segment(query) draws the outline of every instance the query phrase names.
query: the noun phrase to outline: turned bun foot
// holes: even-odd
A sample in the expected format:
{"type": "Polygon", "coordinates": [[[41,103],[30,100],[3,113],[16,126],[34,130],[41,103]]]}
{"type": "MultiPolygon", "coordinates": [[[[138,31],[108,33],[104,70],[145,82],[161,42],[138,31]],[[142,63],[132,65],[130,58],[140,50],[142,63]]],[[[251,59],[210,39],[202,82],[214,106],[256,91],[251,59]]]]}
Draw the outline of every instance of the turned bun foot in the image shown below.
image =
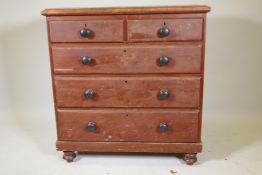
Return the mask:
{"type": "Polygon", "coordinates": [[[69,162],[73,162],[74,158],[76,157],[76,153],[72,151],[64,151],[63,159],[67,161],[69,164],[69,162]]]}
{"type": "Polygon", "coordinates": [[[184,157],[183,158],[187,165],[192,165],[197,161],[197,157],[195,156],[198,154],[194,153],[188,153],[184,154],[184,157]]]}

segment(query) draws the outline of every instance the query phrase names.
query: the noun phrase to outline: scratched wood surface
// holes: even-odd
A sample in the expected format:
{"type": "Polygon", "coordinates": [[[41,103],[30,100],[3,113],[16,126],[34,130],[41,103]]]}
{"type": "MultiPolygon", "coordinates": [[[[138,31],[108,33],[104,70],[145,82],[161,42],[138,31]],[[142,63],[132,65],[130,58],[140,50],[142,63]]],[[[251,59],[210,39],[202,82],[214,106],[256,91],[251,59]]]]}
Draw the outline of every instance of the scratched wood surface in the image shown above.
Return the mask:
{"type": "MultiPolygon", "coordinates": [[[[202,40],[202,25],[203,20],[201,18],[199,19],[165,19],[165,17],[161,18],[163,19],[137,19],[128,20],[127,22],[127,26],[128,40],[133,42],[144,41],[142,42],[155,41],[184,41],[188,40],[191,41],[195,41],[202,40]],[[170,34],[167,37],[161,38],[158,36],[158,32],[161,27],[166,27],[170,30],[170,34]]],[[[153,18],[152,15],[151,18],[153,18]]]]}
{"type": "Polygon", "coordinates": [[[184,160],[191,165],[196,161],[196,154],[202,150],[201,135],[205,49],[206,13],[210,11],[210,6],[163,6],[161,7],[143,7],[77,8],[49,9],[42,11],[42,15],[47,16],[47,23],[51,70],[58,139],[56,146],[58,150],[64,151],[64,159],[71,163],[76,156],[75,151],[99,152],[142,152],[165,153],[184,153],[184,160]],[[168,56],[171,60],[166,66],[160,66],[157,61],[160,55],[168,56]],[[79,31],[84,28],[92,29],[92,38],[82,38],[79,31]],[[97,129],[94,133],[87,132],[86,125],[90,120],[96,123],[97,129]],[[168,27],[170,31],[169,37],[159,37],[158,32],[161,27],[168,27]],[[170,94],[168,99],[159,100],[159,89],[167,89],[170,94]],[[85,65],[81,64],[81,58],[86,55],[93,57],[92,65],[85,65]],[[95,93],[94,99],[84,99],[84,91],[92,88],[95,93]],[[160,122],[167,122],[168,130],[161,134],[157,128],[160,122]]]}
{"type": "Polygon", "coordinates": [[[77,150],[81,152],[102,152],[111,153],[109,152],[136,153],[167,153],[171,154],[176,153],[197,153],[202,151],[202,146],[201,142],[195,143],[175,143],[153,142],[91,142],[69,141],[56,141],[56,146],[58,150],[62,151],[66,150],[73,151],[77,150]]]}
{"type": "Polygon", "coordinates": [[[116,77],[70,77],[56,76],[55,80],[56,98],[58,107],[135,107],[139,108],[146,107],[167,107],[198,108],[200,99],[200,89],[201,77],[116,77]],[[163,100],[159,99],[159,93],[161,89],[167,89],[170,94],[168,98],[163,100]],[[86,99],[84,96],[84,92],[89,89],[91,89],[96,93],[92,99],[86,99]]]}
{"type": "Polygon", "coordinates": [[[41,12],[42,15],[47,16],[66,16],[97,15],[105,15],[132,14],[159,14],[190,13],[205,13],[209,12],[211,8],[209,6],[203,5],[185,5],[183,6],[167,6],[137,7],[110,7],[90,8],[52,8],[46,9],[41,12]]]}
{"type": "Polygon", "coordinates": [[[59,140],[80,141],[132,141],[155,142],[199,142],[198,133],[198,110],[137,110],[139,109],[131,110],[126,109],[112,110],[58,110],[59,140]],[[166,132],[159,132],[159,124],[164,121],[168,127],[166,132]],[[88,122],[93,122],[97,125],[95,131],[88,131],[87,126],[88,122]]]}
{"type": "Polygon", "coordinates": [[[76,44],[66,45],[56,45],[52,46],[53,59],[54,65],[53,69],[55,73],[78,74],[98,73],[115,74],[156,73],[201,73],[201,64],[202,44],[164,45],[163,44],[147,45],[136,44],[130,45],[120,44],[114,45],[106,44],[98,44],[94,45],[86,44],[76,44]],[[86,65],[82,64],[81,60],[84,56],[88,56],[92,58],[92,61],[90,65],[86,65]],[[169,58],[169,63],[165,65],[161,65],[159,59],[161,56],[165,56],[169,58]]]}
{"type": "Polygon", "coordinates": [[[123,41],[123,20],[90,20],[88,21],[51,21],[49,22],[50,28],[50,40],[53,42],[119,42],[123,41]],[[83,38],[80,34],[80,30],[84,28],[89,28],[92,32],[92,36],[88,38],[83,38]]]}

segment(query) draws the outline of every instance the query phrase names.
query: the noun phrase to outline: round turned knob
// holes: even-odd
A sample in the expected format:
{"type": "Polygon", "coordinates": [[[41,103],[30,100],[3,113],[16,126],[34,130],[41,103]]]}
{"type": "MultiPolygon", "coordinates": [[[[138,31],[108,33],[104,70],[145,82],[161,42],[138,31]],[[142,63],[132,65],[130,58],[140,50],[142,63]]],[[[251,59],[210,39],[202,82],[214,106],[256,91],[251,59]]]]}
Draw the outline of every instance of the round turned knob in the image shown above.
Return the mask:
{"type": "Polygon", "coordinates": [[[89,38],[91,36],[92,32],[91,30],[87,28],[84,28],[80,30],[80,33],[81,37],[85,38],[89,38]]]}
{"type": "Polygon", "coordinates": [[[169,93],[167,89],[161,89],[159,93],[159,96],[161,100],[167,99],[169,97],[169,93]]]}
{"type": "Polygon", "coordinates": [[[168,126],[165,122],[161,122],[159,125],[159,131],[162,132],[166,132],[168,130],[168,126]]]}
{"type": "Polygon", "coordinates": [[[88,129],[86,130],[92,132],[96,130],[96,124],[93,122],[88,122],[87,127],[86,129],[88,129]]]}
{"type": "Polygon", "coordinates": [[[83,56],[81,62],[82,60],[82,64],[86,65],[90,65],[92,62],[92,58],[88,56],[83,56]]]}
{"type": "Polygon", "coordinates": [[[158,32],[158,36],[161,38],[169,36],[170,32],[170,31],[167,27],[163,27],[161,28],[160,28],[158,32]]]}
{"type": "Polygon", "coordinates": [[[167,65],[169,62],[169,58],[165,56],[161,56],[159,59],[159,63],[162,65],[167,65]]]}
{"type": "Polygon", "coordinates": [[[94,92],[92,89],[89,89],[85,91],[84,95],[86,99],[90,99],[93,98],[95,93],[94,92]]]}

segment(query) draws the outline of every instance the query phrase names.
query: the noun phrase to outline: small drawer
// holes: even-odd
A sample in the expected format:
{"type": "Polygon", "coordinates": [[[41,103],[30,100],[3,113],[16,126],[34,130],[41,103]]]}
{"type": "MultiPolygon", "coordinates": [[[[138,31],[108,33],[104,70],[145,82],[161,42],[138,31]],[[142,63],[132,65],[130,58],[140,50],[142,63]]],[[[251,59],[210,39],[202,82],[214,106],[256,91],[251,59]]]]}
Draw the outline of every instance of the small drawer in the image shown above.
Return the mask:
{"type": "Polygon", "coordinates": [[[199,125],[198,127],[199,119],[199,110],[194,110],[152,109],[113,109],[103,110],[99,109],[95,110],[66,110],[58,109],[58,139],[68,141],[79,141],[110,142],[114,141],[129,142],[137,141],[146,142],[199,142],[199,125]]]}
{"type": "Polygon", "coordinates": [[[147,107],[184,107],[197,108],[199,107],[200,91],[201,77],[196,76],[192,77],[121,77],[123,76],[115,77],[73,77],[55,76],[55,88],[57,104],[58,107],[136,107],[140,108],[147,107]]]}
{"type": "Polygon", "coordinates": [[[199,19],[195,18],[197,19],[136,19],[128,20],[127,25],[128,23],[128,40],[132,42],[158,41],[198,41],[202,40],[202,36],[203,34],[202,29],[203,23],[203,19],[199,19]]]}
{"type": "Polygon", "coordinates": [[[197,44],[193,45],[141,45],[137,44],[133,45],[95,45],[95,46],[87,44],[75,45],[56,45],[52,46],[54,72],[57,73],[83,74],[96,73],[115,73],[120,74],[151,73],[201,73],[201,61],[202,45],[197,44]]]}
{"type": "Polygon", "coordinates": [[[88,20],[86,21],[50,21],[49,24],[49,29],[50,41],[53,42],[122,42],[123,40],[123,20],[88,20]]]}

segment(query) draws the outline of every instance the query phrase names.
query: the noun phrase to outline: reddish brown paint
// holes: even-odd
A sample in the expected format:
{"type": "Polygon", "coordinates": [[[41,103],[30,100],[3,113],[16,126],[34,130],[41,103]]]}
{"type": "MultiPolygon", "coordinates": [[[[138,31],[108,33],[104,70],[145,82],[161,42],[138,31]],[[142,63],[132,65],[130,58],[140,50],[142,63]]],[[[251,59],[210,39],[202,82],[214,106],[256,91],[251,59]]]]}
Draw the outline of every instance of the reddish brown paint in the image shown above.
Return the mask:
{"type": "Polygon", "coordinates": [[[101,19],[99,20],[77,21],[51,21],[49,22],[50,28],[50,36],[51,42],[119,42],[123,41],[123,20],[107,20],[101,19]],[[91,30],[93,34],[91,38],[82,38],[79,31],[84,28],[87,28],[91,30]]]}
{"type": "Polygon", "coordinates": [[[200,77],[69,77],[57,76],[55,78],[56,98],[58,107],[135,107],[139,108],[144,107],[172,107],[197,108],[199,107],[200,91],[200,77]],[[170,95],[167,99],[161,100],[158,98],[160,89],[167,89],[170,95]],[[96,93],[93,99],[87,99],[84,97],[84,93],[87,89],[91,89],[96,93]]]}
{"type": "Polygon", "coordinates": [[[86,74],[91,73],[120,74],[151,73],[200,73],[201,69],[201,54],[202,45],[198,44],[169,45],[157,44],[159,45],[153,44],[149,45],[135,44],[130,45],[120,44],[111,45],[107,44],[106,45],[102,44],[93,45],[87,44],[61,45],[57,44],[52,46],[52,50],[54,63],[54,73],[86,74]],[[93,60],[91,65],[83,65],[81,61],[83,56],[89,56],[93,60]],[[167,65],[159,65],[159,58],[162,56],[167,56],[170,60],[167,65]]]}
{"type": "Polygon", "coordinates": [[[210,7],[209,7],[205,5],[190,5],[186,6],[162,6],[142,7],[116,7],[84,8],[65,8],[61,9],[57,8],[42,10],[41,14],[45,16],[66,16],[97,15],[114,15],[125,14],[129,15],[136,14],[163,14],[168,13],[166,14],[187,13],[206,13],[210,11],[210,7]]]}
{"type": "Polygon", "coordinates": [[[164,15],[162,19],[154,19],[154,16],[151,16],[151,19],[135,19],[129,20],[127,21],[128,29],[128,40],[132,42],[138,42],[159,41],[195,41],[202,40],[202,24],[203,20],[201,18],[197,19],[166,19],[164,15]],[[161,39],[158,35],[159,28],[166,26],[170,31],[170,32],[169,36],[162,38],[161,39]]]}
{"type": "Polygon", "coordinates": [[[102,8],[58,9],[47,9],[42,12],[47,18],[50,59],[58,136],[57,149],[64,152],[63,158],[70,163],[76,156],[75,151],[98,152],[143,152],[166,153],[184,153],[184,159],[189,166],[196,162],[196,154],[202,150],[201,139],[201,134],[205,45],[205,36],[206,14],[211,9],[206,6],[173,6],[169,7],[146,7],[102,8]],[[165,119],[173,127],[166,133],[159,133],[145,124],[150,123],[154,125],[165,119]],[[83,131],[89,119],[95,119],[101,132],[93,134],[83,131]],[[169,88],[171,93],[170,99],[161,102],[157,97],[157,92],[165,86],[169,88]],[[96,60],[90,67],[82,65],[80,61],[81,57],[86,51],[96,60]],[[90,27],[95,34],[91,39],[81,38],[78,32],[84,27],[90,27]],[[158,65],[157,58],[164,53],[171,55],[171,62],[164,67],[158,65]],[[98,93],[93,100],[86,101],[83,96],[84,90],[91,87],[98,93]],[[171,30],[170,36],[158,39],[157,30],[164,25],[171,30]],[[110,131],[113,136],[113,141],[106,140],[110,131]],[[139,133],[136,135],[126,131],[130,129],[139,133]],[[73,128],[71,137],[67,133],[73,128]],[[109,121],[110,125],[106,125],[109,121]]]}
{"type": "Polygon", "coordinates": [[[58,149],[58,150],[62,151],[66,150],[71,151],[80,150],[78,151],[89,152],[121,152],[126,153],[124,152],[146,153],[186,153],[195,153],[200,152],[202,151],[202,147],[201,143],[169,143],[159,142],[161,143],[153,142],[84,142],[62,141],[57,141],[56,145],[58,149]]]}
{"type": "Polygon", "coordinates": [[[120,141],[163,142],[198,142],[198,124],[197,126],[198,118],[198,110],[176,110],[170,109],[166,110],[160,109],[146,109],[148,110],[140,109],[134,109],[130,110],[126,109],[114,110],[115,109],[95,110],[58,110],[59,136],[59,140],[78,141],[120,141]],[[96,128],[95,132],[87,131],[87,126],[88,122],[92,122],[96,123],[96,128]],[[159,124],[164,121],[167,124],[168,128],[166,132],[159,132],[159,124]]]}

